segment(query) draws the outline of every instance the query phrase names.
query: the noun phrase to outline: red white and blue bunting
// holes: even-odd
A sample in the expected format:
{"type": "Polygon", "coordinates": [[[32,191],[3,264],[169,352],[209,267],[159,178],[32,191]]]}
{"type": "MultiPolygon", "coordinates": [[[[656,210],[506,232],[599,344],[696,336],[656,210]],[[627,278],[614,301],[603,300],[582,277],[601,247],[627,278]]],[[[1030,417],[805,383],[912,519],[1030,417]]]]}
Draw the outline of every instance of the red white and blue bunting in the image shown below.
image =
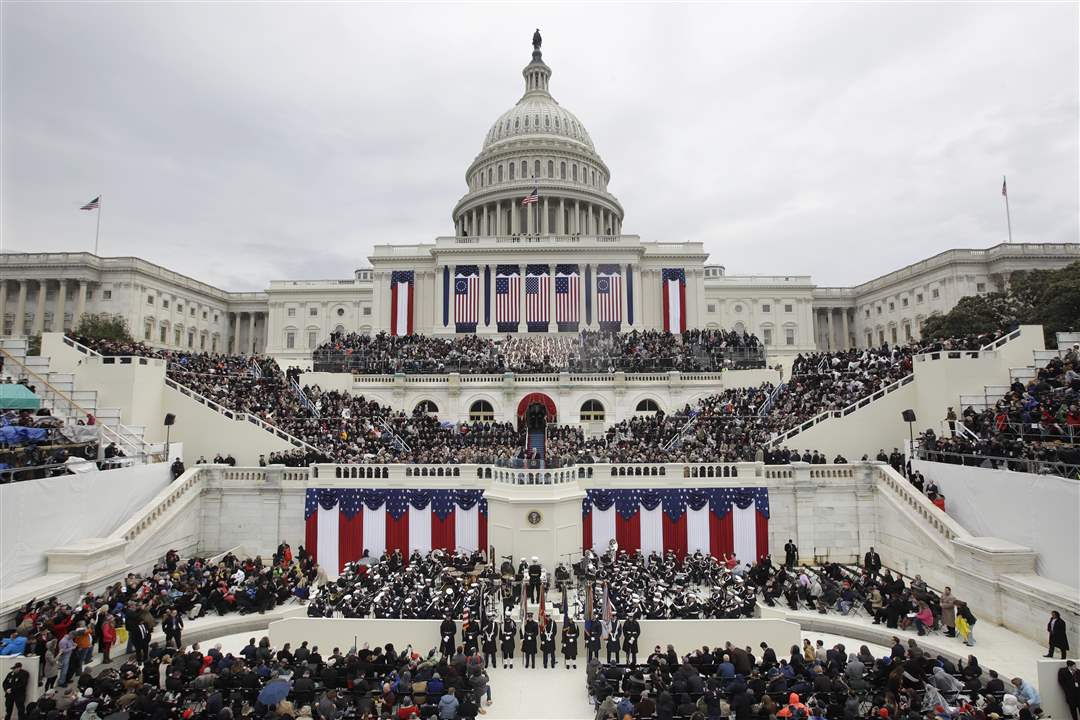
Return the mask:
{"type": "Polygon", "coordinates": [[[769,553],[768,523],[769,517],[768,489],[763,487],[718,487],[710,488],[618,489],[589,489],[582,502],[583,549],[591,549],[601,554],[607,551],[611,540],[617,540],[620,549],[632,553],[639,549],[644,554],[673,552],[679,557],[699,551],[719,558],[733,553],[740,563],[753,563],[769,553]]]}
{"type": "Polygon", "coordinates": [[[309,488],[306,493],[305,512],[305,548],[323,567],[330,577],[336,577],[346,563],[359,560],[366,549],[373,558],[399,550],[407,558],[414,549],[424,553],[434,549],[468,552],[487,549],[487,502],[481,489],[411,489],[309,488]]]}

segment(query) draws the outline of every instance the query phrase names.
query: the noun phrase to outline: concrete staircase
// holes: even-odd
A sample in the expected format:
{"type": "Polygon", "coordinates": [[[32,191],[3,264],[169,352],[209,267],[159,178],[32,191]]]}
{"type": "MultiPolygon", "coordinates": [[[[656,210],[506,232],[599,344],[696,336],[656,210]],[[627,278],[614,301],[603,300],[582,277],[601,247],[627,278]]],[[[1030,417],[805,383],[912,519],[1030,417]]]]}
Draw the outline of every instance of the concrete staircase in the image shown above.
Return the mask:
{"type": "Polygon", "coordinates": [[[27,338],[0,338],[0,354],[5,359],[2,376],[16,382],[24,380],[33,386],[44,407],[53,415],[72,425],[92,414],[102,429],[102,440],[104,444],[113,443],[137,463],[141,464],[149,461],[151,456],[159,452],[159,448],[145,440],[145,428],[141,426],[126,426],[121,421],[121,409],[98,407],[98,391],[76,388],[74,373],[51,371],[49,357],[28,354],[27,338]]]}
{"type": "Polygon", "coordinates": [[[1068,348],[1080,341],[1080,333],[1056,333],[1058,350],[1032,350],[1032,365],[1020,367],[1010,367],[1009,372],[1009,385],[986,385],[982,394],[959,395],[960,407],[965,409],[971,407],[979,412],[993,408],[998,401],[1009,392],[1012,384],[1018,381],[1025,384],[1036,377],[1039,369],[1044,367],[1052,360],[1063,357],[1068,348]]]}

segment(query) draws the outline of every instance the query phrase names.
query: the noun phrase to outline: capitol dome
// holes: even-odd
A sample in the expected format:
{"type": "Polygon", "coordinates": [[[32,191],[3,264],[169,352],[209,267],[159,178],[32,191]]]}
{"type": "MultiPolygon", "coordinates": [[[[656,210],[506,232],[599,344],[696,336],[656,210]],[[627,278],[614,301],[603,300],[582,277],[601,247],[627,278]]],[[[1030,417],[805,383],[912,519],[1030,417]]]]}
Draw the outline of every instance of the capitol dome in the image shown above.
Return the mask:
{"type": "Polygon", "coordinates": [[[549,92],[550,68],[543,60],[538,42],[534,47],[531,62],[522,70],[526,90],[515,105],[498,117],[486,134],[480,152],[466,171],[467,193],[459,200],[452,213],[456,236],[463,237],[566,236],[618,236],[622,230],[623,210],[617,199],[607,191],[610,173],[583,124],[574,114],[560,105],[549,92]],[[522,205],[521,200],[534,191],[539,199],[534,205],[522,205]]]}

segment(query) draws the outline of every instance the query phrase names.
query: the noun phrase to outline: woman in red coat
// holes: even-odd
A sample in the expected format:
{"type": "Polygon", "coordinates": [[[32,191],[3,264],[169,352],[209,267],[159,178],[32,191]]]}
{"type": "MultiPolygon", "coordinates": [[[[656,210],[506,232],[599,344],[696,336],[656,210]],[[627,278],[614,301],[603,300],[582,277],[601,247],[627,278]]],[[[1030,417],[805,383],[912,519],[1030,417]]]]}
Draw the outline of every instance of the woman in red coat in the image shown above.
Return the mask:
{"type": "Polygon", "coordinates": [[[101,635],[100,648],[102,652],[104,664],[110,662],[109,654],[112,646],[116,643],[117,636],[114,616],[110,614],[106,618],[101,627],[101,635]]]}

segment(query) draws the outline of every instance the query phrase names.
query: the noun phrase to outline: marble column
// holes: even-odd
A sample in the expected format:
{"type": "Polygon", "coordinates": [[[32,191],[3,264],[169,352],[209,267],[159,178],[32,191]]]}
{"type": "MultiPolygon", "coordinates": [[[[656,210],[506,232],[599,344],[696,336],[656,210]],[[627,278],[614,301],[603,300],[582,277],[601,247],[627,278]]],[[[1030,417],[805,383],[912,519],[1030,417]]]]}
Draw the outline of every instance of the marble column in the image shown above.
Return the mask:
{"type": "Polygon", "coordinates": [[[46,306],[46,294],[47,280],[38,280],[38,292],[34,312],[31,335],[40,335],[43,331],[46,306]]]}
{"type": "Polygon", "coordinates": [[[574,200],[573,205],[573,221],[572,225],[573,227],[572,234],[581,234],[580,219],[580,203],[578,200],[574,200]]]}
{"type": "Polygon", "coordinates": [[[843,329],[843,343],[840,349],[847,349],[851,347],[852,343],[850,337],[850,327],[849,312],[847,308],[842,309],[843,315],[843,319],[842,323],[843,329]]]}
{"type": "Polygon", "coordinates": [[[232,352],[237,355],[242,355],[240,343],[240,330],[241,312],[235,312],[234,315],[233,331],[234,335],[232,352]]]}
{"type": "Polygon", "coordinates": [[[65,328],[64,323],[65,319],[67,280],[60,279],[56,303],[56,309],[54,313],[54,320],[52,330],[55,332],[64,332],[65,328]]]}
{"type": "Polygon", "coordinates": [[[590,293],[590,289],[585,280],[585,266],[579,263],[578,267],[580,292],[578,298],[578,306],[579,329],[583,329],[589,327],[586,323],[585,301],[586,293],[590,293]]]}
{"type": "Polygon", "coordinates": [[[7,280],[0,278],[0,336],[4,336],[7,299],[7,280]]]}
{"type": "Polygon", "coordinates": [[[481,234],[485,236],[490,236],[490,232],[488,212],[488,205],[486,202],[483,208],[481,234]]]}
{"type": "Polygon", "coordinates": [[[516,235],[520,233],[519,225],[520,215],[512,200],[510,206],[510,235],[516,235]]]}
{"type": "Polygon", "coordinates": [[[567,235],[565,225],[565,203],[564,198],[559,198],[556,221],[555,234],[560,235],[567,235]]]}
{"type": "MultiPolygon", "coordinates": [[[[628,303],[627,282],[627,278],[624,273],[622,280],[622,291],[620,294],[621,329],[625,330],[628,322],[628,303]]],[[[622,267],[625,274],[625,266],[622,267]]]]}
{"type": "Polygon", "coordinates": [[[542,201],[541,219],[540,228],[540,234],[547,236],[551,234],[549,227],[549,202],[547,197],[545,196],[542,201]]]}
{"type": "Polygon", "coordinates": [[[77,328],[80,322],[81,318],[85,312],[85,308],[88,286],[88,281],[78,280],[78,291],[73,319],[73,327],[77,328]]]}
{"type": "Polygon", "coordinates": [[[521,280],[519,284],[519,331],[527,331],[526,316],[526,297],[525,290],[527,265],[521,264],[519,269],[521,280]]]}
{"type": "Polygon", "coordinates": [[[25,329],[25,310],[28,282],[27,280],[18,280],[19,287],[16,304],[16,311],[12,331],[12,336],[18,337],[26,334],[25,329]]]}

